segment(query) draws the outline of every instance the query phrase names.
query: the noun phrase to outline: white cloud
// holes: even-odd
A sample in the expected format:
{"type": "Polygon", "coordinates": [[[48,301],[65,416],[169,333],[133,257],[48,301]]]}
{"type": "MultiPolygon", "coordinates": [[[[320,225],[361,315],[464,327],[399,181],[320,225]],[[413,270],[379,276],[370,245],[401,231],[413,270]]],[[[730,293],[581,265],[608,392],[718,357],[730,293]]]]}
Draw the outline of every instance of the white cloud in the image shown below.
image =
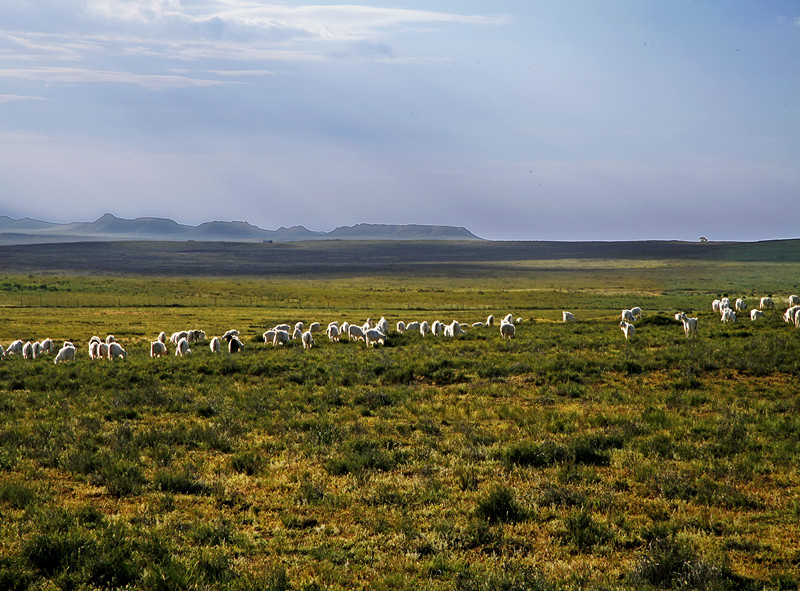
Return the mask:
{"type": "Polygon", "coordinates": [[[43,101],[50,100],[42,97],[28,96],[16,95],[4,94],[0,94],[0,103],[5,103],[15,101],[22,101],[26,100],[37,101],[43,101]]]}
{"type": "Polygon", "coordinates": [[[155,90],[162,90],[170,88],[200,87],[227,84],[231,82],[193,78],[182,76],[166,75],[139,74],[128,72],[96,70],[82,68],[60,67],[53,68],[9,69],[0,69],[0,77],[42,81],[48,83],[63,83],[68,84],[104,82],[132,84],[155,90]]]}

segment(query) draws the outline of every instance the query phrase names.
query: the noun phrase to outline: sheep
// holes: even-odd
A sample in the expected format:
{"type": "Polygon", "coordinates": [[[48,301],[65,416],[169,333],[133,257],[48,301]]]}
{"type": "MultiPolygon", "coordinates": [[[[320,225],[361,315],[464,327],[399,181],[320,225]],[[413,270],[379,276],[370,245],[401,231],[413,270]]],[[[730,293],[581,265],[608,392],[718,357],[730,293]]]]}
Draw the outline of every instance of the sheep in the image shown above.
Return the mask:
{"type": "Polygon", "coordinates": [[[482,328],[485,326],[484,322],[478,321],[479,322],[475,322],[470,325],[474,328],[482,328]]]}
{"type": "Polygon", "coordinates": [[[365,334],[364,339],[367,347],[371,346],[375,346],[377,344],[383,345],[385,343],[386,337],[378,328],[373,328],[366,331],[365,334]]]}
{"type": "Polygon", "coordinates": [[[89,354],[90,360],[94,360],[100,357],[99,348],[100,343],[96,341],[90,341],[88,347],[89,354]]]}
{"type": "Polygon", "coordinates": [[[427,321],[423,321],[420,325],[420,329],[419,329],[422,336],[422,337],[426,337],[430,332],[430,327],[427,321]]]}
{"type": "Polygon", "coordinates": [[[751,322],[764,317],[764,312],[755,308],[753,308],[750,312],[750,316],[751,322]]]}
{"type": "Polygon", "coordinates": [[[49,338],[47,338],[42,341],[41,346],[41,350],[42,354],[49,354],[54,352],[54,342],[49,338]]]}
{"type": "Polygon", "coordinates": [[[420,330],[420,323],[417,321],[412,321],[406,325],[406,331],[411,332],[415,332],[420,330]]]}
{"type": "Polygon", "coordinates": [[[574,315],[570,312],[566,311],[562,311],[562,322],[566,323],[567,322],[574,322],[576,321],[574,315]]]}
{"type": "Polygon", "coordinates": [[[401,334],[405,332],[406,328],[405,322],[401,320],[397,322],[397,332],[401,334]]]}
{"type": "Polygon", "coordinates": [[[501,324],[504,322],[513,324],[514,322],[513,314],[509,313],[501,320],[501,324]]]}
{"type": "Polygon", "coordinates": [[[800,305],[796,305],[791,307],[786,310],[783,316],[783,320],[788,323],[793,322],[794,317],[797,311],[800,310],[800,305]]]}
{"type": "Polygon", "coordinates": [[[330,341],[339,342],[340,338],[339,328],[335,325],[330,325],[328,328],[327,335],[330,341]]]}
{"type": "Polygon", "coordinates": [[[445,325],[441,322],[439,320],[435,320],[431,325],[431,333],[436,336],[440,336],[445,333],[445,325]]]}
{"type": "Polygon", "coordinates": [[[277,330],[271,329],[266,331],[265,331],[262,336],[264,343],[272,343],[274,339],[276,331],[277,330]]]}
{"type": "Polygon", "coordinates": [[[322,327],[321,329],[321,324],[318,322],[313,322],[309,327],[309,331],[312,335],[322,331],[322,327]]]}
{"type": "Polygon", "coordinates": [[[95,335],[90,338],[89,343],[95,342],[97,343],[101,343],[102,341],[99,337],[95,335]]]}
{"type": "Polygon", "coordinates": [[[348,335],[350,340],[365,340],[365,335],[364,331],[362,327],[357,325],[350,325],[348,328],[348,335]]]}
{"type": "Polygon", "coordinates": [[[487,318],[485,324],[487,325],[485,326],[492,327],[494,324],[494,316],[490,314],[487,318]]]}
{"type": "Polygon", "coordinates": [[[6,358],[6,354],[4,349],[3,348],[1,344],[0,346],[0,360],[4,359],[6,358]]]}
{"type": "Polygon", "coordinates": [[[209,345],[210,349],[213,354],[219,354],[221,350],[221,342],[219,338],[219,337],[214,336],[211,340],[209,345]]]}
{"type": "Polygon", "coordinates": [[[288,332],[292,331],[292,327],[288,324],[283,323],[285,324],[281,324],[274,326],[273,330],[279,331],[277,330],[282,330],[288,332]]]}
{"type": "Polygon", "coordinates": [[[796,295],[790,295],[788,298],[788,304],[789,306],[800,305],[800,296],[796,295]]]}
{"type": "Polygon", "coordinates": [[[231,338],[238,337],[240,333],[237,329],[229,329],[222,337],[222,339],[224,339],[229,342],[231,338]]]}
{"type": "Polygon", "coordinates": [[[312,349],[314,342],[313,335],[310,329],[304,332],[303,331],[301,338],[303,345],[304,350],[312,349]]]}
{"type": "Polygon", "coordinates": [[[167,349],[165,344],[159,340],[155,341],[151,342],[150,353],[150,357],[153,358],[160,357],[167,354],[167,349]]]}
{"type": "Polygon", "coordinates": [[[177,343],[175,352],[175,356],[180,356],[182,357],[191,354],[191,350],[189,347],[189,342],[187,337],[183,337],[177,343]]]}
{"type": "Polygon", "coordinates": [[[737,319],[736,320],[736,315],[734,311],[730,308],[723,308],[721,318],[722,323],[735,323],[737,319]]]}
{"type": "Polygon", "coordinates": [[[795,311],[794,320],[794,324],[796,328],[800,328],[800,311],[799,309],[796,313],[795,311]]]}
{"type": "Polygon", "coordinates": [[[108,360],[114,360],[120,358],[126,359],[127,353],[119,344],[115,342],[107,343],[108,351],[108,360]]]}
{"type": "Polygon", "coordinates": [[[33,346],[31,342],[27,341],[23,346],[22,350],[22,354],[24,359],[30,359],[34,357],[33,350],[33,346]]]}
{"type": "Polygon", "coordinates": [[[620,321],[620,327],[624,334],[626,341],[635,334],[635,328],[633,324],[629,323],[624,320],[620,321]]]}
{"type": "Polygon", "coordinates": [[[158,336],[157,339],[160,343],[166,344],[167,336],[166,338],[166,333],[163,331],[161,331],[158,336]]]}
{"type": "Polygon", "coordinates": [[[177,331],[179,332],[174,332],[170,337],[170,342],[174,343],[173,344],[177,345],[180,340],[184,338],[188,338],[188,331],[177,331]]]}
{"type": "Polygon", "coordinates": [[[721,303],[719,299],[716,299],[712,301],[712,310],[717,313],[721,313],[720,307],[720,303],[721,303]]]}
{"type": "Polygon", "coordinates": [[[517,317],[516,322],[516,324],[520,324],[524,321],[522,317],[517,317]]]}
{"type": "Polygon", "coordinates": [[[730,301],[731,300],[727,297],[723,297],[720,301],[720,310],[723,310],[727,308],[731,308],[730,301]]]}
{"type": "Polygon", "coordinates": [[[774,309],[774,304],[773,300],[769,297],[763,297],[760,299],[759,308],[762,309],[774,309]]]}
{"type": "Polygon", "coordinates": [[[294,328],[296,332],[298,329],[301,333],[301,335],[305,327],[304,322],[300,321],[299,321],[295,324],[294,328]]]}
{"type": "Polygon", "coordinates": [[[643,313],[640,307],[636,306],[630,309],[631,313],[636,320],[640,319],[643,314],[643,313]]]}
{"type": "Polygon", "coordinates": [[[697,318],[691,318],[687,316],[684,312],[680,312],[675,314],[675,319],[683,323],[684,333],[687,338],[695,337],[697,332],[698,320],[697,318]]]}
{"type": "Polygon", "coordinates": [[[735,311],[740,312],[746,311],[748,307],[744,299],[738,297],[735,301],[735,305],[734,307],[735,311]]]}
{"type": "Polygon", "coordinates": [[[275,330],[275,333],[272,344],[273,344],[273,347],[277,345],[282,345],[290,342],[290,333],[286,330],[275,330]]]}
{"type": "Polygon", "coordinates": [[[116,342],[115,339],[114,335],[107,335],[106,340],[105,338],[105,343],[109,345],[114,342],[116,342]]]}
{"type": "Polygon", "coordinates": [[[301,340],[302,338],[303,331],[299,328],[295,328],[292,334],[292,340],[301,340]]]}
{"type": "Polygon", "coordinates": [[[621,312],[621,318],[622,322],[632,323],[635,321],[635,317],[630,309],[623,309],[621,312]]]}
{"type": "Polygon", "coordinates": [[[187,339],[190,343],[193,342],[203,342],[206,338],[206,334],[203,330],[189,330],[187,339]]]}
{"type": "Polygon", "coordinates": [[[245,347],[241,340],[237,336],[233,336],[228,342],[229,353],[233,354],[240,351],[245,347]]]}
{"type": "Polygon", "coordinates": [[[381,318],[377,324],[376,324],[375,328],[384,334],[388,334],[389,327],[388,322],[385,317],[381,317],[381,318]]]}
{"type": "Polygon", "coordinates": [[[75,357],[76,350],[74,346],[63,346],[59,351],[56,356],[54,360],[54,364],[57,364],[61,362],[74,361],[75,357]]]}
{"type": "Polygon", "coordinates": [[[19,353],[21,353],[25,343],[21,340],[15,340],[8,346],[7,351],[8,355],[19,353]]]}
{"type": "Polygon", "coordinates": [[[513,323],[507,322],[502,322],[500,326],[500,332],[502,339],[507,339],[505,338],[511,339],[515,338],[515,327],[513,323]]]}
{"type": "Polygon", "coordinates": [[[451,324],[444,327],[445,336],[455,337],[460,336],[466,334],[464,330],[462,329],[460,324],[454,319],[451,324]]]}
{"type": "Polygon", "coordinates": [[[339,328],[339,333],[340,337],[344,335],[347,335],[349,339],[349,331],[350,325],[347,321],[343,322],[339,328]]]}

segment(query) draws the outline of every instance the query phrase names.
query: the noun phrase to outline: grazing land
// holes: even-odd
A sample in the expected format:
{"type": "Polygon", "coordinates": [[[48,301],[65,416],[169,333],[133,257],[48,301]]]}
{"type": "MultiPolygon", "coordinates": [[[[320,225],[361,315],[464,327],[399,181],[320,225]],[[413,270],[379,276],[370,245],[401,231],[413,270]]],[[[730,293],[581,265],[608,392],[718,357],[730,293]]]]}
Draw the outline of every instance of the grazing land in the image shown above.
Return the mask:
{"type": "Polygon", "coordinates": [[[609,589],[796,589],[800,581],[800,331],[780,319],[800,275],[796,241],[742,245],[668,243],[660,257],[655,247],[623,245],[463,244],[188,245],[172,243],[93,246],[94,258],[79,245],[39,252],[2,250],[0,345],[15,339],[73,341],[79,349],[76,362],[54,365],[52,356],[27,361],[16,354],[0,363],[0,589],[609,589]],[[367,350],[362,342],[329,342],[322,332],[308,352],[297,342],[275,348],[260,341],[262,332],[278,323],[376,320],[383,315],[391,322],[387,346],[367,350]],[[246,346],[242,353],[213,355],[206,344],[193,343],[191,356],[149,359],[149,344],[159,332],[201,328],[211,337],[237,327],[246,346]],[[514,340],[501,340],[498,328],[472,328],[456,339],[395,332],[397,320],[477,322],[509,313],[520,319],[514,340]],[[750,306],[770,294],[778,305],[759,321],[723,325],[709,303],[720,296],[745,297],[750,306]],[[111,333],[129,352],[125,361],[90,361],[86,345],[91,336],[111,333]],[[645,311],[630,342],[619,331],[620,309],[638,305],[645,311]],[[700,319],[698,338],[687,340],[673,314],[681,310],[700,319]],[[562,324],[561,310],[571,310],[578,322],[562,324]]]}

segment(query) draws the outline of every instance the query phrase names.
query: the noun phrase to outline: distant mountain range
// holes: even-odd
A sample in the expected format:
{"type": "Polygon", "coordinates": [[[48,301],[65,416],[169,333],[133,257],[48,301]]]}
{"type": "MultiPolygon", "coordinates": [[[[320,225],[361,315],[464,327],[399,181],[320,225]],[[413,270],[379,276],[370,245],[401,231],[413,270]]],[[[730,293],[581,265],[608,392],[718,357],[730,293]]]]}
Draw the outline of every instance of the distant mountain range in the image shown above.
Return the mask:
{"type": "Polygon", "coordinates": [[[284,242],[326,240],[483,240],[465,228],[461,227],[411,224],[406,225],[360,224],[353,226],[341,226],[329,232],[311,231],[302,226],[282,227],[276,230],[267,230],[242,221],[223,222],[219,221],[208,222],[195,226],[180,224],[170,219],[147,217],[126,220],[107,213],[94,222],[54,223],[25,218],[16,220],[7,216],[0,216],[0,244],[23,244],[69,242],[135,240],[166,241],[284,242]]]}

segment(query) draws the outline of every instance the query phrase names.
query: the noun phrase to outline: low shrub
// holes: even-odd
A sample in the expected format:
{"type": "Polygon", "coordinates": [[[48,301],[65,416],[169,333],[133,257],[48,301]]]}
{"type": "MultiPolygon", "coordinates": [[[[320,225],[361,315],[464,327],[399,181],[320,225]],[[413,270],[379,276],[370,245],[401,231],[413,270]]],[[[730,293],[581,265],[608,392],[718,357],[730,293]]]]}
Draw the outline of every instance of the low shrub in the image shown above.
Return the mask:
{"type": "Polygon", "coordinates": [[[512,489],[502,486],[498,486],[490,491],[488,495],[479,501],[475,511],[476,517],[492,523],[503,522],[517,522],[526,520],[528,516],[527,512],[518,502],[512,489]]]}

